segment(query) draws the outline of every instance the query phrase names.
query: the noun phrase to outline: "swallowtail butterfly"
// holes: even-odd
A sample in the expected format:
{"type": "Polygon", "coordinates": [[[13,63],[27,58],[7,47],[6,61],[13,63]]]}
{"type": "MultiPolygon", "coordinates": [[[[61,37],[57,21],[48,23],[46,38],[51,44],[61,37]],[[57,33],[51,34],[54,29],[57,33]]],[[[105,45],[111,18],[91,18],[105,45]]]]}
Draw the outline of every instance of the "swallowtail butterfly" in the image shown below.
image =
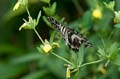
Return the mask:
{"type": "Polygon", "coordinates": [[[58,22],[53,18],[51,17],[47,17],[48,20],[54,27],[55,28],[60,32],[61,32],[61,33],[63,37],[63,38],[68,46],[74,51],[79,51],[79,48],[84,41],[85,47],[91,47],[92,45],[90,42],[83,37],[82,36],[80,33],[70,28],[66,27],[58,22]]]}

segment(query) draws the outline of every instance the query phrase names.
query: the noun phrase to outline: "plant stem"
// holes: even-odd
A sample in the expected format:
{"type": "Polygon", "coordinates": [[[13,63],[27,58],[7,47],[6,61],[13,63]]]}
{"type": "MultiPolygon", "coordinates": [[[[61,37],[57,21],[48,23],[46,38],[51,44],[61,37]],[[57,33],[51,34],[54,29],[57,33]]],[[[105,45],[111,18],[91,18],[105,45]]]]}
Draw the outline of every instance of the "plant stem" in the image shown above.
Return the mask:
{"type": "Polygon", "coordinates": [[[66,59],[52,52],[51,54],[52,54],[62,60],[72,65],[73,67],[74,64],[66,59]]]}
{"type": "Polygon", "coordinates": [[[106,64],[105,65],[106,68],[108,64],[109,64],[110,60],[107,60],[106,64]]]}
{"type": "MultiPolygon", "coordinates": [[[[44,42],[39,34],[35,28],[34,29],[34,30],[41,42],[44,44],[44,42]]],[[[26,5],[26,9],[29,16],[30,18],[30,14],[27,6],[26,5]]]]}
{"type": "Polygon", "coordinates": [[[34,29],[34,30],[41,42],[44,44],[44,41],[43,40],[35,28],[34,29]]]}
{"type": "Polygon", "coordinates": [[[102,59],[99,60],[90,62],[83,64],[79,66],[75,69],[72,71],[70,72],[72,73],[76,71],[81,67],[83,67],[87,65],[99,63],[100,62],[104,60],[102,59]]]}
{"type": "Polygon", "coordinates": [[[86,63],[81,65],[82,66],[78,66],[80,67],[87,66],[85,65],[95,64],[100,62],[104,60],[102,59],[95,61],[86,63]]]}
{"type": "Polygon", "coordinates": [[[29,16],[30,18],[30,14],[27,6],[26,5],[26,9],[29,16]]]}

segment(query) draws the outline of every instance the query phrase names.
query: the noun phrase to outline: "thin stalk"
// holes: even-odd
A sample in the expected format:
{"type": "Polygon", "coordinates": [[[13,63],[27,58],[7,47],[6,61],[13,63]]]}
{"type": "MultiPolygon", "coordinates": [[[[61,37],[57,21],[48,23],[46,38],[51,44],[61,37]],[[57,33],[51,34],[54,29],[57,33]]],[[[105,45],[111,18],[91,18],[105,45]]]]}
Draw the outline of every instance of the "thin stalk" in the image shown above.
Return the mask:
{"type": "Polygon", "coordinates": [[[44,41],[43,40],[35,28],[34,29],[34,30],[41,42],[44,44],[44,41]]]}
{"type": "Polygon", "coordinates": [[[110,60],[107,60],[106,64],[105,65],[106,68],[108,64],[109,64],[110,60]]]}
{"type": "Polygon", "coordinates": [[[102,59],[95,61],[86,63],[81,65],[82,66],[78,66],[80,67],[87,66],[85,65],[95,64],[100,62],[104,60],[102,59]]]}
{"type": "Polygon", "coordinates": [[[72,71],[70,72],[72,73],[77,71],[78,69],[87,65],[94,64],[104,61],[103,60],[102,58],[101,60],[99,60],[91,62],[86,63],[79,66],[75,69],[72,71]]]}
{"type": "Polygon", "coordinates": [[[27,6],[26,5],[26,9],[29,16],[30,18],[30,14],[27,6]]]}
{"type": "Polygon", "coordinates": [[[51,54],[52,54],[62,60],[72,65],[73,67],[74,64],[66,59],[52,52],[51,54]]]}

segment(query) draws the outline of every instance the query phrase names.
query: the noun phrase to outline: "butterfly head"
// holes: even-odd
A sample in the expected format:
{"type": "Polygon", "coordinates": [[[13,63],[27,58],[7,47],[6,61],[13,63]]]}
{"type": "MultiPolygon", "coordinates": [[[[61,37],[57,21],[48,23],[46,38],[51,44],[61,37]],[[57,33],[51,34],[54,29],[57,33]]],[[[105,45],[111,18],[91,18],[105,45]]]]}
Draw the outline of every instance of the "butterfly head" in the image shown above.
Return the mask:
{"type": "Polygon", "coordinates": [[[50,22],[55,20],[51,17],[47,17],[47,18],[50,22]]]}

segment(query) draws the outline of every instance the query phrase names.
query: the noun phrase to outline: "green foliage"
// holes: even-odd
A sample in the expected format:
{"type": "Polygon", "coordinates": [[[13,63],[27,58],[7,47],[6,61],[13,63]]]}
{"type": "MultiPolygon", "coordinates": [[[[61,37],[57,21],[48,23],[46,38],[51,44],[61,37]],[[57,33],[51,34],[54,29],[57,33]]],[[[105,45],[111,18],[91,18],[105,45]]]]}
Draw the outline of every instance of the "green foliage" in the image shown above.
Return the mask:
{"type": "Polygon", "coordinates": [[[38,14],[38,15],[37,19],[33,19],[30,15],[28,11],[29,18],[28,16],[29,20],[28,23],[24,18],[25,23],[22,24],[19,29],[20,31],[22,28],[27,29],[34,29],[38,24],[39,20],[41,16],[41,10],[38,14]]]}
{"type": "Polygon", "coordinates": [[[115,1],[111,1],[107,4],[105,1],[104,3],[106,7],[114,11],[115,1]]]}
{"type": "Polygon", "coordinates": [[[22,78],[20,79],[35,79],[44,78],[42,77],[46,75],[44,74],[48,74],[48,71],[46,70],[41,70],[39,71],[33,72],[29,74],[26,76],[25,76],[22,78]]]}
{"type": "Polygon", "coordinates": [[[51,16],[55,15],[56,9],[56,2],[54,2],[51,6],[47,7],[43,7],[43,9],[47,16],[51,16]]]}
{"type": "Polygon", "coordinates": [[[18,0],[16,5],[14,0],[7,6],[5,1],[5,6],[0,5],[1,7],[10,7],[7,13],[0,11],[0,13],[4,13],[3,19],[0,24],[0,37],[1,35],[0,44],[0,78],[3,79],[63,79],[67,78],[74,79],[111,79],[119,79],[120,65],[120,43],[119,39],[120,35],[120,10],[119,10],[120,5],[116,4],[116,1],[96,0],[87,0],[82,2],[78,0],[71,1],[71,0],[62,1],[60,0],[18,0]],[[85,48],[83,43],[77,53],[73,51],[66,45],[59,32],[56,32],[55,29],[47,19],[47,16],[50,16],[54,18],[59,22],[63,24],[67,27],[73,28],[81,33],[85,37],[93,43],[93,47],[89,48],[85,48]],[[26,30],[18,31],[18,29],[32,29],[30,30],[26,30]],[[24,9],[21,10],[21,7],[24,7],[24,9]],[[13,3],[15,4],[14,8],[13,7],[13,3]],[[38,17],[35,20],[34,17],[38,17]],[[23,18],[24,22],[21,22],[23,18]],[[12,7],[13,9],[14,11],[12,11],[12,7]]]}
{"type": "Polygon", "coordinates": [[[120,24],[119,23],[115,25],[116,28],[120,28],[120,24]]]}
{"type": "Polygon", "coordinates": [[[115,43],[114,42],[111,46],[103,44],[105,45],[101,46],[104,48],[100,48],[99,46],[98,51],[98,57],[99,55],[100,59],[104,59],[108,61],[107,62],[105,66],[107,66],[108,63],[111,62],[116,59],[116,57],[119,51],[119,47],[118,49],[119,44],[115,43]]]}

